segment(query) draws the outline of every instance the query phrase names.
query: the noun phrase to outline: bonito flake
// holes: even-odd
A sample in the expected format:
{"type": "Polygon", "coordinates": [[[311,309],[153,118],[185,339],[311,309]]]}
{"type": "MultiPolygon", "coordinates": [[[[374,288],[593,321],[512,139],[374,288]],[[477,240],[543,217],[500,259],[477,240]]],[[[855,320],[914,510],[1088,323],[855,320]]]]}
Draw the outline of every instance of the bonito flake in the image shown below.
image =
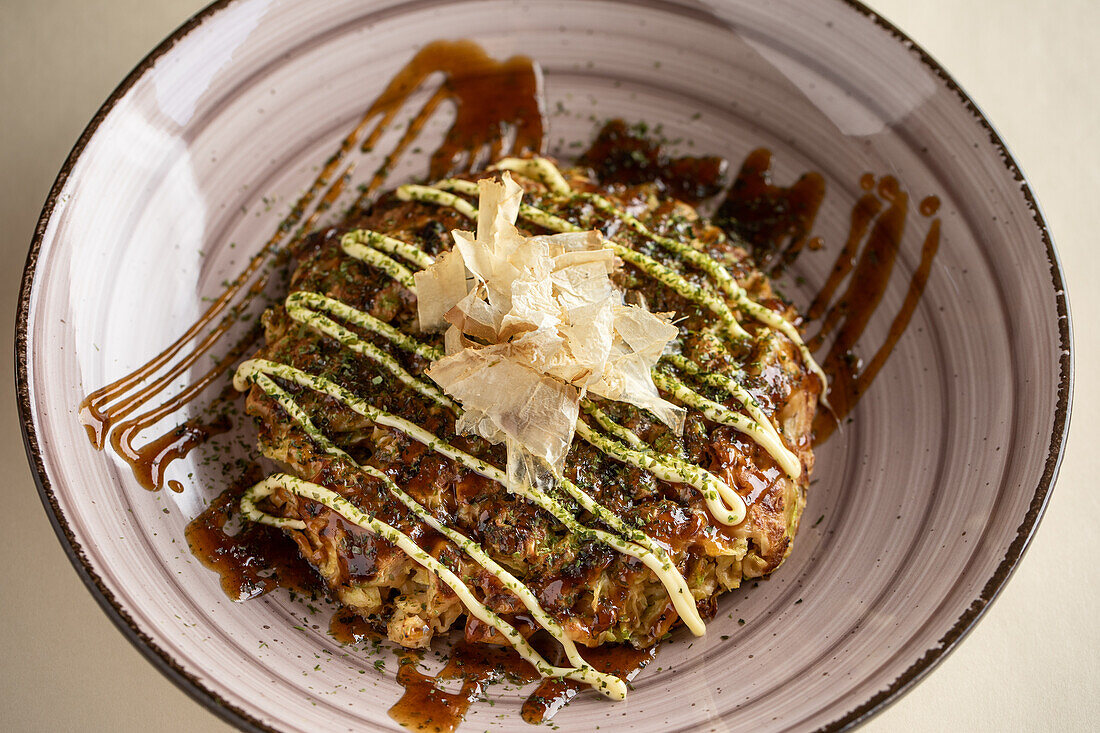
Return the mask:
{"type": "Polygon", "coordinates": [[[481,179],[477,234],[453,230],[454,248],[416,276],[420,328],[425,331],[446,330],[446,356],[434,362],[426,373],[464,408],[457,430],[507,445],[509,478],[525,483],[561,473],[574,433],[580,402],[587,392],[649,410],[677,433],[683,430],[685,411],[660,397],[649,372],[678,331],[666,316],[651,313],[642,306],[626,304],[610,277],[621,264],[597,231],[525,237],[515,228],[523,189],[505,171],[501,182],[481,179]]]}

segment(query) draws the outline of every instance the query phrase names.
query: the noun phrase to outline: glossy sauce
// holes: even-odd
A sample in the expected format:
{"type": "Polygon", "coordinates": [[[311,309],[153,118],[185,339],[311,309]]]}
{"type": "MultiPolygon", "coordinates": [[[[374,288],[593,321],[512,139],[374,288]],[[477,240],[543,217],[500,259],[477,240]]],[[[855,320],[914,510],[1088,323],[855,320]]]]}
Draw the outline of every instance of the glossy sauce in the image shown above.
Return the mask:
{"type": "Polygon", "coordinates": [[[936,196],[932,195],[922,199],[919,205],[919,210],[922,215],[928,218],[938,212],[940,205],[940,199],[936,196]]]}
{"type": "Polygon", "coordinates": [[[221,377],[229,367],[251,350],[262,334],[257,324],[234,346],[226,357],[184,390],[158,407],[133,418],[119,422],[110,435],[111,446],[130,466],[139,483],[148,490],[158,490],[164,486],[165,470],[171,462],[184,456],[214,436],[232,429],[232,422],[227,413],[240,395],[228,384],[204,411],[213,417],[207,421],[192,419],[178,425],[139,448],[134,447],[134,440],[143,431],[159,422],[163,418],[173,414],[189,403],[210,384],[221,377]]]}
{"type": "Polygon", "coordinates": [[[653,182],[673,196],[689,203],[695,203],[718,193],[722,188],[727,167],[726,160],[716,156],[694,157],[672,157],[661,143],[644,135],[646,128],[638,126],[631,128],[622,119],[613,119],[605,124],[587,150],[577,161],[577,165],[586,166],[598,171],[601,182],[629,185],[653,182]]]}
{"type": "MultiPolygon", "coordinates": [[[[397,680],[405,689],[403,696],[388,712],[392,718],[411,730],[440,731],[445,733],[456,730],[472,702],[484,697],[488,684],[504,679],[514,684],[525,684],[539,679],[539,675],[531,665],[524,661],[510,648],[462,640],[451,649],[449,661],[434,677],[417,670],[418,657],[410,652],[402,656],[397,680]],[[456,692],[442,691],[440,681],[462,679],[461,688],[456,692]]],[[[529,723],[538,724],[548,721],[583,689],[582,683],[559,679],[544,679],[522,705],[522,718],[529,723]]],[[[656,655],[656,646],[640,651],[624,644],[583,649],[582,656],[597,670],[610,673],[631,681],[656,655]]]]}
{"type": "Polygon", "coordinates": [[[119,431],[115,435],[120,435],[127,446],[118,450],[125,457],[140,485],[149,490],[157,490],[164,485],[164,471],[171,462],[186,455],[192,450],[202,444],[215,435],[226,432],[231,429],[232,425],[228,417],[223,415],[213,421],[205,423],[197,420],[189,420],[173,428],[168,432],[148,442],[141,449],[134,449],[128,445],[131,433],[119,431]]]}
{"type": "Polygon", "coordinates": [[[369,640],[378,640],[384,636],[352,609],[341,608],[333,613],[329,626],[329,635],[338,642],[349,645],[362,643],[369,640]]]}
{"type": "Polygon", "coordinates": [[[397,74],[367,112],[366,120],[381,115],[380,122],[360,146],[363,153],[372,150],[408,99],[430,75],[440,72],[445,76],[439,87],[409,122],[402,136],[363,190],[353,208],[361,209],[379,189],[396,162],[417,138],[427,122],[446,101],[453,102],[456,116],[443,141],[430,157],[429,176],[438,178],[483,166],[505,154],[505,136],[511,130],[515,136],[510,150],[516,154],[542,151],[544,144],[544,116],[541,93],[541,74],[530,58],[518,55],[500,62],[492,58],[476,43],[466,40],[431,42],[420,51],[397,74]]]}
{"type": "MultiPolygon", "coordinates": [[[[925,289],[940,240],[940,219],[931,219],[921,247],[920,263],[911,275],[905,299],[894,316],[886,337],[866,365],[856,353],[857,343],[877,311],[890,282],[906,230],[909,211],[909,196],[894,176],[864,173],[857,182],[863,192],[850,212],[848,233],[825,282],[820,287],[805,314],[806,322],[820,321],[816,333],[806,341],[811,350],[818,350],[835,334],[821,365],[829,377],[831,411],[819,410],[814,423],[815,444],[824,442],[864,395],[905,331],[925,289]],[[847,282],[839,298],[836,292],[847,282]]],[[[803,249],[818,250],[824,245],[819,237],[808,238],[824,195],[824,182],[819,173],[805,173],[788,188],[771,183],[771,151],[760,149],[749,153],[715,220],[746,240],[759,264],[770,263],[773,277],[794,262],[803,249]]],[[[931,218],[939,211],[940,199],[933,195],[922,198],[917,208],[922,217],[931,218]]]]}
{"type": "MultiPolygon", "coordinates": [[[[758,265],[774,277],[792,264],[810,241],[812,228],[825,194],[825,182],[820,173],[806,172],[793,184],[787,187],[775,185],[771,180],[771,151],[762,148],[753,151],[746,157],[727,195],[718,208],[715,219],[716,223],[741,237],[749,246],[758,265]]],[[[810,248],[820,248],[823,244],[819,238],[810,248]]]]}
{"type": "Polygon", "coordinates": [[[297,544],[282,532],[265,525],[241,521],[239,513],[239,501],[242,494],[264,475],[258,464],[249,469],[241,479],[212,501],[210,505],[186,526],[186,537],[192,554],[208,568],[219,574],[223,591],[235,602],[257,597],[280,587],[311,596],[324,594],[324,586],[319,575],[300,555],[297,544]]]}
{"type": "MultiPolygon", "coordinates": [[[[607,646],[585,649],[582,653],[586,660],[597,670],[610,673],[628,681],[634,679],[641,670],[655,658],[658,644],[645,649],[638,650],[626,645],[607,646]]],[[[549,720],[582,690],[577,683],[568,680],[554,679],[547,679],[542,681],[534,692],[525,702],[522,709],[522,718],[529,723],[536,724],[549,720]]]]}
{"type": "MultiPolygon", "coordinates": [[[[861,361],[855,351],[857,343],[875,314],[888,287],[901,245],[909,212],[909,195],[902,191],[896,177],[881,176],[877,195],[889,205],[875,217],[857,259],[855,248],[871,220],[865,216],[868,210],[880,211],[881,205],[870,205],[870,193],[861,198],[853,214],[853,225],[840,260],[834,268],[834,274],[852,272],[845,293],[829,306],[813,344],[820,346],[829,332],[836,330],[836,337],[826,355],[823,365],[832,382],[829,397],[833,404],[833,413],[819,412],[814,421],[815,442],[825,441],[865,394],[907,328],[927,284],[939,245],[939,218],[930,221],[921,248],[921,260],[912,275],[901,306],[895,314],[886,337],[868,362],[861,361]]],[[[840,277],[831,277],[814,300],[810,313],[812,318],[824,309],[840,277]]],[[[933,216],[939,207],[939,199],[932,195],[921,201],[919,210],[925,218],[933,216]]]]}
{"type": "Polygon", "coordinates": [[[389,712],[390,717],[409,729],[447,733],[454,731],[462,721],[471,704],[482,697],[488,684],[505,678],[518,685],[540,679],[537,671],[510,648],[460,641],[452,649],[450,659],[443,669],[435,676],[426,675],[417,669],[419,658],[411,653],[404,654],[401,659],[397,680],[406,690],[389,712]],[[438,689],[437,681],[462,679],[460,691],[452,693],[438,689]]]}

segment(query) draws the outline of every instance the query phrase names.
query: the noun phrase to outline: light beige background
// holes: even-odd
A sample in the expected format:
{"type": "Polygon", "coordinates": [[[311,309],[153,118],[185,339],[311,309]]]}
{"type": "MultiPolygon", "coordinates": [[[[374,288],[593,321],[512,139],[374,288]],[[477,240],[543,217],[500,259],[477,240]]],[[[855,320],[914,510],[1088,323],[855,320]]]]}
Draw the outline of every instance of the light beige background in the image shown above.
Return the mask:
{"type": "MultiPolygon", "coordinates": [[[[1075,329],[1077,378],[1070,442],[1051,504],[1031,549],[1009,586],[966,642],[911,693],[864,728],[868,731],[1095,730],[1100,726],[1100,485],[1100,450],[1091,444],[1100,438],[1100,382],[1098,378],[1100,303],[1100,56],[1095,34],[1100,26],[1100,0],[874,0],[870,4],[912,36],[948,68],[994,122],[1015,153],[1043,204],[1066,269],[1075,329]]],[[[14,404],[11,358],[0,360],[0,465],[7,465],[0,546],[0,729],[16,731],[221,731],[229,728],[162,677],[114,628],[82,585],[51,530],[27,469],[14,404]]],[[[0,0],[0,283],[4,334],[13,333],[16,294],[25,255],[42,202],[72,143],[107,95],[147,51],[204,4],[201,0],[0,0]]]]}

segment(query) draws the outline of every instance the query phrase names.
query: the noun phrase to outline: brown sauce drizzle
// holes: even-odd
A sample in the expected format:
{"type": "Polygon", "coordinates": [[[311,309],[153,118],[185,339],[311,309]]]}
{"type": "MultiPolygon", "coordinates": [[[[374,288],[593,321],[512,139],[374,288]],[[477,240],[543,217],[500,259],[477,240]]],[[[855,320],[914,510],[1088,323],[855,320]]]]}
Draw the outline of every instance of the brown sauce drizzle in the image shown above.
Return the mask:
{"type": "MultiPolygon", "coordinates": [[[[864,367],[854,349],[879,305],[891,277],[906,225],[909,197],[894,176],[866,173],[857,181],[863,192],[852,209],[847,237],[827,277],[804,314],[807,322],[823,319],[815,335],[806,342],[812,351],[821,348],[830,334],[837,334],[821,365],[830,378],[831,413],[820,411],[815,422],[815,442],[822,443],[865,393],[905,331],[923,293],[939,243],[940,221],[933,218],[922,247],[920,264],[910,279],[909,290],[883,343],[864,367]],[[838,300],[835,293],[847,281],[847,288],[838,300]]],[[[735,179],[717,211],[714,222],[746,243],[758,264],[776,278],[805,250],[819,251],[826,245],[821,236],[810,236],[825,193],[825,180],[818,172],[806,172],[788,187],[772,183],[772,152],[763,148],[752,151],[744,160],[735,179]]],[[[672,158],[659,142],[646,137],[641,126],[629,126],[622,120],[611,120],[601,130],[592,144],[577,162],[596,169],[602,182],[633,184],[649,180],[687,201],[695,202],[716,192],[726,165],[722,158],[672,158]]],[[[940,199],[932,194],[919,201],[918,212],[927,219],[939,211],[940,199]]]]}
{"type": "MultiPolygon", "coordinates": [[[[539,673],[511,648],[462,640],[453,647],[447,664],[434,677],[417,670],[418,657],[414,652],[402,655],[397,679],[405,689],[403,696],[389,711],[390,717],[411,730],[441,731],[447,733],[456,729],[472,703],[483,697],[488,684],[504,679],[516,684],[524,684],[541,679],[539,673]],[[461,688],[457,693],[440,690],[439,681],[461,679],[461,688]]],[[[613,645],[579,650],[586,661],[599,671],[611,673],[630,681],[656,656],[656,646],[641,650],[625,645],[613,645]]],[[[522,706],[522,718],[529,723],[538,724],[549,720],[582,690],[583,685],[574,681],[544,678],[522,706]]]]}
{"type": "MultiPolygon", "coordinates": [[[[139,433],[187,405],[212,384],[219,381],[236,360],[245,355],[260,333],[254,328],[210,369],[177,395],[123,423],[117,423],[157,397],[223,338],[247,311],[252,302],[262,293],[269,279],[271,262],[281,262],[278,246],[286,232],[302,220],[306,209],[337,167],[340,156],[334,156],[260,251],[195,324],[157,356],[127,375],[89,394],[80,404],[79,416],[93,445],[102,451],[108,439],[116,453],[130,464],[140,483],[151,491],[162,488],[166,466],[224,429],[208,429],[180,449],[161,456],[154,467],[149,464],[159,452],[160,443],[184,426],[177,426],[141,449],[133,448],[133,442],[139,433]],[[184,347],[216,321],[211,330],[189,351],[181,355],[184,347]],[[163,369],[167,370],[151,383],[140,386],[163,369]],[[230,309],[229,304],[243,291],[243,298],[230,309]],[[246,290],[245,286],[258,271],[260,276],[246,290]]],[[[291,243],[298,241],[340,194],[347,179],[346,173],[329,187],[313,213],[305,219],[291,243]]]]}
{"type": "MultiPolygon", "coordinates": [[[[838,254],[829,275],[814,297],[806,314],[807,320],[812,321],[820,318],[828,307],[836,290],[852,270],[855,260],[855,255],[871,224],[882,209],[882,202],[872,194],[865,194],[858,199],[850,214],[849,229],[844,245],[838,254]]],[[[820,339],[830,329],[823,326],[819,334],[808,341],[809,348],[814,349],[820,346],[820,339]]]]}
{"type": "Polygon", "coordinates": [[[158,355],[129,374],[89,394],[80,405],[80,418],[94,447],[103,450],[109,438],[112,448],[130,465],[140,484],[151,490],[163,488],[167,465],[231,426],[226,418],[208,422],[191,421],[177,426],[136,449],[134,442],[141,433],[194,400],[250,350],[260,331],[251,332],[222,359],[180,393],[126,421],[118,422],[154,401],[225,336],[267,286],[273,265],[283,262],[287,250],[314,228],[320,216],[337,201],[357,164],[353,161],[336,174],[357,144],[364,153],[371,150],[408,99],[433,72],[444,72],[443,84],[416,115],[356,202],[361,207],[376,193],[397,160],[443,102],[454,102],[457,116],[440,147],[431,157],[431,176],[446,175],[465,162],[466,169],[502,155],[507,131],[514,130],[513,153],[542,151],[544,130],[539,73],[531,60],[520,55],[498,63],[471,41],[436,41],[425,46],[392,80],[335,152],[268,241],[196,323],[158,355]],[[360,145],[360,140],[375,119],[376,123],[360,145]],[[190,351],[184,348],[202,335],[190,351]],[[482,149],[488,157],[475,154],[482,149]]]}
{"type": "MultiPolygon", "coordinates": [[[[228,417],[223,415],[211,422],[205,423],[195,420],[189,420],[175,427],[168,432],[148,442],[140,449],[120,448],[120,454],[126,457],[139,484],[151,491],[156,490],[164,484],[164,469],[173,461],[184,456],[213,436],[228,431],[232,426],[228,417]]],[[[119,431],[114,435],[121,435],[123,441],[128,443],[132,434],[119,431]]],[[[182,491],[182,485],[173,480],[168,483],[177,492],[182,491]]]]}
{"type": "MultiPolygon", "coordinates": [[[[847,237],[828,275],[805,314],[807,323],[821,319],[817,331],[806,343],[813,351],[823,347],[828,337],[836,333],[821,365],[830,378],[831,411],[819,411],[815,421],[815,444],[824,442],[853,408],[872,383],[907,328],[927,284],[940,239],[940,219],[932,219],[921,249],[921,261],[911,277],[906,297],[894,317],[887,335],[870,361],[864,365],[855,352],[857,344],[877,310],[890,282],[906,228],[910,198],[893,175],[876,176],[868,171],[859,178],[860,196],[851,212],[847,237]],[[847,286],[838,299],[835,294],[846,281],[847,286]]],[[[788,188],[772,184],[770,175],[771,153],[762,149],[751,152],[718,211],[718,220],[746,240],[758,262],[772,263],[770,274],[776,275],[796,260],[806,241],[810,250],[821,249],[820,237],[807,238],[825,192],[821,175],[807,172],[788,188]]],[[[917,209],[926,218],[938,213],[940,202],[937,196],[924,197],[917,209]]]]}
{"type": "Polygon", "coordinates": [[[727,165],[726,160],[718,156],[695,157],[672,157],[661,143],[644,135],[648,129],[641,125],[629,126],[622,119],[613,119],[605,124],[587,150],[577,161],[578,165],[589,167],[596,171],[601,182],[634,185],[646,182],[655,182],[659,188],[684,201],[694,203],[717,194],[723,186],[727,165]]]}
{"type": "Polygon", "coordinates": [[[259,335],[257,331],[241,341],[224,361],[178,395],[157,408],[135,419],[121,422],[110,436],[112,448],[128,463],[140,485],[151,491],[161,489],[165,480],[164,471],[171,462],[184,456],[214,436],[229,431],[233,424],[226,411],[239,396],[231,385],[226,385],[222,392],[207,408],[205,412],[214,414],[214,418],[207,422],[191,419],[150,440],[140,448],[134,448],[134,439],[142,431],[158,422],[162,417],[175,412],[188,402],[210,382],[216,379],[254,344],[259,335]]]}
{"type": "MultiPolygon", "coordinates": [[[[854,248],[841,255],[848,258],[842,268],[852,272],[846,292],[827,311],[819,332],[810,342],[812,346],[818,346],[835,326],[837,334],[822,364],[831,381],[829,397],[833,408],[832,412],[819,412],[814,424],[815,441],[819,443],[827,439],[865,393],[887,360],[906,329],[925,289],[940,242],[940,218],[932,219],[921,247],[921,261],[911,276],[905,299],[892,321],[886,337],[866,365],[856,355],[855,346],[878,308],[890,280],[906,227],[908,195],[899,188],[897,179],[885,175],[880,181],[879,194],[889,202],[889,207],[877,216],[853,270],[854,248]]],[[[937,211],[939,202],[934,196],[921,201],[920,211],[927,218],[937,211]]],[[[832,294],[823,289],[814,300],[818,311],[824,308],[832,294]]],[[[858,223],[862,232],[867,224],[853,212],[853,231],[858,223]]],[[[857,240],[850,232],[849,243],[857,240]]]]}
{"type": "Polygon", "coordinates": [[[368,111],[365,120],[381,115],[380,122],[360,146],[364,152],[371,151],[408,99],[432,73],[443,72],[444,81],[407,125],[404,133],[365,187],[353,208],[361,209],[378,190],[395,163],[418,136],[426,123],[444,102],[453,101],[456,116],[443,141],[430,157],[429,176],[434,179],[470,170],[502,157],[509,130],[515,136],[509,148],[513,154],[542,152],[544,144],[544,115],[541,92],[541,74],[532,60],[524,56],[515,56],[498,62],[471,40],[430,42],[394,77],[368,111]]]}
{"type": "Polygon", "coordinates": [[[314,569],[302,558],[294,541],[279,530],[266,525],[239,520],[239,501],[242,494],[264,476],[259,465],[253,465],[241,478],[220,495],[200,514],[187,525],[186,536],[192,554],[208,568],[219,574],[222,588],[228,597],[237,602],[257,597],[280,587],[311,596],[324,594],[324,583],[314,569]],[[241,527],[232,533],[228,528],[238,523],[241,527]]]}
{"type": "Polygon", "coordinates": [[[940,205],[940,201],[938,197],[933,195],[930,195],[921,200],[919,207],[919,211],[924,217],[929,217],[938,212],[940,205]]]}
{"type": "Polygon", "coordinates": [[[342,607],[333,613],[329,626],[329,635],[341,644],[350,645],[360,644],[366,641],[381,639],[383,635],[361,616],[350,608],[342,607]]]}
{"type": "MultiPolygon", "coordinates": [[[[825,193],[825,182],[820,173],[807,172],[788,188],[771,183],[771,151],[762,148],[753,151],[746,157],[727,195],[716,212],[715,223],[737,235],[747,243],[757,263],[773,277],[777,276],[793,263],[811,240],[810,234],[825,193]]],[[[824,244],[819,238],[809,248],[820,247],[824,244]]]]}

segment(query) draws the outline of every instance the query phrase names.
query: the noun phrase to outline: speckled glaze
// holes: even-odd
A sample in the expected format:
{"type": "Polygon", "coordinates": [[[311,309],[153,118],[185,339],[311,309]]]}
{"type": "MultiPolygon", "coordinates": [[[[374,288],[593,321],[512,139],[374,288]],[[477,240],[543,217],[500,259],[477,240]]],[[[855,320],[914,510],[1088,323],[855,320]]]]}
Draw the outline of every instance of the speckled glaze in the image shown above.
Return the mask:
{"type": "MultiPolygon", "coordinates": [[[[926,293],[894,355],[844,428],[820,449],[804,524],[789,560],[771,579],[729,594],[702,640],[679,634],[638,678],[626,702],[614,704],[584,694],[554,719],[564,730],[835,730],[853,726],[905,691],[961,639],[1008,579],[1038,522],[1056,474],[1068,420],[1072,376],[1068,311],[1057,258],[1034,197],[997,134],[943,70],[901,34],[860,6],[838,0],[778,2],[668,0],[543,2],[329,2],[242,0],[212,5],[155,50],[118,88],[84,132],[50,194],[27,260],[17,330],[18,389],[27,446],[47,510],[74,563],[108,614],[153,663],[202,703],[246,730],[395,730],[385,711],[399,697],[394,658],[340,645],[326,634],[328,617],[277,593],[238,605],[185,548],[184,526],[226,483],[218,462],[198,452],[169,469],[185,491],[150,493],[140,488],[124,464],[90,446],[75,412],[85,394],[136,367],[181,333],[267,236],[348,128],[420,43],[439,37],[475,39],[498,57],[524,52],[542,64],[552,152],[566,158],[591,138],[597,121],[613,116],[656,124],[685,151],[721,154],[736,162],[757,146],[773,148],[777,183],[814,169],[826,177],[826,196],[815,226],[826,247],[802,254],[782,288],[804,308],[841,248],[863,173],[894,174],[912,197],[910,221],[892,282],[859,347],[865,358],[877,348],[904,296],[929,222],[915,212],[922,196],[940,196],[943,237],[926,293]]],[[[467,730],[527,730],[517,713],[524,691],[494,687],[495,706],[474,705],[467,730]]],[[[392,184],[424,172],[426,155],[412,155],[395,171],[392,184]]],[[[446,120],[443,115],[424,138],[426,151],[446,120]]],[[[246,424],[221,442],[231,450],[246,424]]],[[[375,151],[359,167],[368,172],[380,157],[375,151]]]]}

